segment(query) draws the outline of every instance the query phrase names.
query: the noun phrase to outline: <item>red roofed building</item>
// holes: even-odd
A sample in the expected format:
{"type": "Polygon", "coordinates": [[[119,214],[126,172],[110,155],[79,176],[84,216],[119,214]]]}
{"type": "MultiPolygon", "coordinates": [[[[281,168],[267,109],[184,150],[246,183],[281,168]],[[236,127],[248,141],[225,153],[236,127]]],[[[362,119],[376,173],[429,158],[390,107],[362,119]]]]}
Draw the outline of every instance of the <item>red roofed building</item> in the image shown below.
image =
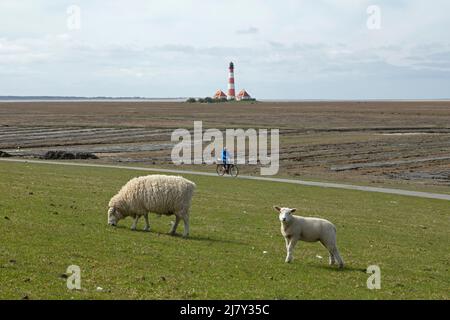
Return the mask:
{"type": "Polygon", "coordinates": [[[227,95],[222,91],[221,90],[217,90],[213,97],[213,98],[218,100],[223,99],[227,99],[227,95]]]}
{"type": "Polygon", "coordinates": [[[251,99],[251,97],[244,89],[242,90],[238,93],[238,94],[236,98],[238,100],[247,100],[251,99]]]}

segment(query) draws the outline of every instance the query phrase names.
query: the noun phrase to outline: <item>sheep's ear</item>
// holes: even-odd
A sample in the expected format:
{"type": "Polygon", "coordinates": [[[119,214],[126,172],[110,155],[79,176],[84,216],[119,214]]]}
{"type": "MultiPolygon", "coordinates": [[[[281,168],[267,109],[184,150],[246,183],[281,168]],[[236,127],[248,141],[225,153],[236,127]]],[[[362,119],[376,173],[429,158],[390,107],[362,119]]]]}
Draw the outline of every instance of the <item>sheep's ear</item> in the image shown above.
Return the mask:
{"type": "Polygon", "coordinates": [[[292,213],[296,212],[297,208],[292,208],[290,212],[292,213]]]}
{"type": "Polygon", "coordinates": [[[278,206],[273,206],[273,207],[276,211],[280,212],[281,208],[278,206]]]}

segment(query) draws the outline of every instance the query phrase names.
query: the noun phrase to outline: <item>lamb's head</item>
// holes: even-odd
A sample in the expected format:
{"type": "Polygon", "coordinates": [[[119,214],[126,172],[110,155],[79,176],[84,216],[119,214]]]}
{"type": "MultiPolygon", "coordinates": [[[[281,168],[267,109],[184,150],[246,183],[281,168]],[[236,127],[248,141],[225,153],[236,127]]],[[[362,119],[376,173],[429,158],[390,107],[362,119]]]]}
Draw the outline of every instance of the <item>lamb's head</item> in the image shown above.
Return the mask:
{"type": "Polygon", "coordinates": [[[292,217],[292,213],[293,213],[298,209],[294,208],[289,208],[283,207],[276,206],[272,207],[278,212],[279,212],[279,219],[281,223],[288,223],[291,221],[292,217]]]}
{"type": "Polygon", "coordinates": [[[119,220],[123,219],[124,217],[118,209],[114,207],[110,207],[108,210],[108,224],[114,226],[116,226],[119,220]]]}

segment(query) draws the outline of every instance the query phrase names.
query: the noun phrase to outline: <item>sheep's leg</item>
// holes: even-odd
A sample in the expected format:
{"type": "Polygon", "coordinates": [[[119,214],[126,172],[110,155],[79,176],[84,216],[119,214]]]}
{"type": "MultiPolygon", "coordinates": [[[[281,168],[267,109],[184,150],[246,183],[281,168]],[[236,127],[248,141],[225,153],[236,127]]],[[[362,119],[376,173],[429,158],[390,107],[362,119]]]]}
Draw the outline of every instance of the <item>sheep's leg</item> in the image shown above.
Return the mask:
{"type": "Polygon", "coordinates": [[[293,250],[295,246],[298,241],[298,239],[296,238],[291,238],[288,245],[287,250],[287,254],[285,262],[288,263],[290,263],[293,259],[293,250]]]}
{"type": "Polygon", "coordinates": [[[177,228],[181,218],[177,215],[175,215],[176,220],[175,221],[172,225],[171,230],[168,232],[172,235],[175,235],[176,231],[177,228]]]}
{"type": "Polygon", "coordinates": [[[150,226],[148,218],[148,213],[146,213],[145,215],[144,213],[145,224],[144,231],[150,231],[150,226]]]}
{"type": "Polygon", "coordinates": [[[131,230],[135,231],[136,230],[138,221],[140,217],[139,215],[136,215],[134,219],[134,221],[131,227],[131,230]]]}
{"type": "Polygon", "coordinates": [[[184,238],[188,237],[189,233],[189,215],[185,214],[184,216],[183,214],[184,228],[183,236],[184,238]]]}

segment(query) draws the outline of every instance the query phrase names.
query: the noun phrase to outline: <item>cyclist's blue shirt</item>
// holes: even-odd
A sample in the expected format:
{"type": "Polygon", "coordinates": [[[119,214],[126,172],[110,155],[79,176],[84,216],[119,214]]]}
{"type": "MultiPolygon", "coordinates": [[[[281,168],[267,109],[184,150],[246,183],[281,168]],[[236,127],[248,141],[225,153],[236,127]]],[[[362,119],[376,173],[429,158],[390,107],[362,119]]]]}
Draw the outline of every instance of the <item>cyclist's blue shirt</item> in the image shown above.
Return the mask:
{"type": "Polygon", "coordinates": [[[225,164],[227,162],[228,156],[228,152],[225,150],[223,150],[222,153],[222,160],[225,164]]]}

